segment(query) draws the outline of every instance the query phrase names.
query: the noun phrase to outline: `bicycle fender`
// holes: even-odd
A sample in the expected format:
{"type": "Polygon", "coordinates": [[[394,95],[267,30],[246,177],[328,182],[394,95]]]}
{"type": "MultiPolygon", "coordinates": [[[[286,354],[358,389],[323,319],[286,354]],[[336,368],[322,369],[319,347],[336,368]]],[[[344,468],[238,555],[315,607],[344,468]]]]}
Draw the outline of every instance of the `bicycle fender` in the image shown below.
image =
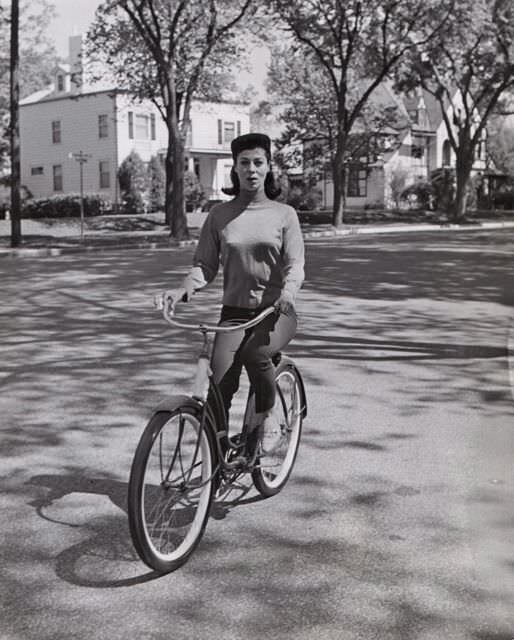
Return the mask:
{"type": "Polygon", "coordinates": [[[202,403],[187,395],[174,395],[170,396],[167,396],[161,400],[155,409],[155,412],[163,411],[167,411],[171,412],[181,407],[186,406],[201,411],[203,407],[202,403]]]}
{"type": "Polygon", "coordinates": [[[299,382],[301,395],[302,412],[302,416],[304,419],[307,415],[307,400],[304,382],[299,370],[292,359],[281,352],[280,359],[276,367],[277,372],[279,372],[283,369],[290,367],[294,370],[299,382]]]}

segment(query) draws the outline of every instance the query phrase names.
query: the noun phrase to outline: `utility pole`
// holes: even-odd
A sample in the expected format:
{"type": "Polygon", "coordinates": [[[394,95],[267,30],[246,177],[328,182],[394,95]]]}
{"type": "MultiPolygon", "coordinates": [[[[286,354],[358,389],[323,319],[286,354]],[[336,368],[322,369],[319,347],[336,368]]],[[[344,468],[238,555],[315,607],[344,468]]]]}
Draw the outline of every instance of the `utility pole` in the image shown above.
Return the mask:
{"type": "Polygon", "coordinates": [[[21,209],[20,186],[20,149],[19,126],[19,0],[11,0],[11,21],[10,44],[10,145],[11,169],[11,247],[17,247],[21,242],[21,209]]]}
{"type": "Polygon", "coordinates": [[[74,159],[79,162],[80,170],[80,217],[81,221],[80,230],[80,239],[82,243],[84,236],[84,205],[83,182],[83,165],[91,158],[91,154],[84,153],[81,149],[78,153],[70,152],[69,157],[74,159]]]}

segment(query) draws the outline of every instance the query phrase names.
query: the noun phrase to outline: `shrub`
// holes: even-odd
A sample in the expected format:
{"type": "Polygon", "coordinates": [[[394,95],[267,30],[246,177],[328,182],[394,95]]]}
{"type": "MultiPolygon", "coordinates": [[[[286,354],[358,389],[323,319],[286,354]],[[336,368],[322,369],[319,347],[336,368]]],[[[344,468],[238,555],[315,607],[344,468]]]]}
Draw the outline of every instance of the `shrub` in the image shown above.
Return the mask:
{"type": "Polygon", "coordinates": [[[123,213],[145,213],[145,203],[144,194],[146,193],[148,185],[148,176],[143,162],[137,151],[132,151],[122,162],[118,170],[118,177],[123,213]]]}
{"type": "Polygon", "coordinates": [[[411,208],[432,209],[434,200],[435,190],[431,183],[426,181],[419,181],[410,185],[403,190],[401,194],[401,199],[406,199],[409,203],[411,208]]]}
{"type": "Polygon", "coordinates": [[[165,205],[165,200],[166,180],[164,167],[158,155],[154,155],[150,160],[148,167],[148,188],[149,192],[148,197],[148,204],[150,212],[163,210],[165,205]]]}
{"type": "Polygon", "coordinates": [[[440,210],[448,212],[452,211],[455,200],[455,169],[440,168],[433,171],[431,175],[431,184],[434,191],[435,207],[440,210]]]}
{"type": "MultiPolygon", "coordinates": [[[[67,194],[44,198],[27,200],[23,205],[22,210],[22,217],[34,219],[43,218],[55,218],[80,217],[80,194],[67,194]]],[[[89,217],[101,215],[112,211],[112,202],[104,196],[99,194],[88,194],[83,197],[84,209],[84,215],[89,217]]]]}
{"type": "Polygon", "coordinates": [[[193,211],[204,204],[206,199],[204,189],[195,173],[187,170],[184,175],[184,196],[186,211],[193,211]]]}
{"type": "Polygon", "coordinates": [[[408,176],[408,172],[406,170],[399,167],[395,167],[391,172],[389,180],[389,184],[391,196],[391,199],[395,208],[399,209],[403,191],[405,190],[408,176]]]}
{"type": "Polygon", "coordinates": [[[291,185],[291,186],[287,195],[287,203],[298,211],[312,211],[320,209],[323,201],[322,189],[316,186],[298,182],[291,185]]]}
{"type": "Polygon", "coordinates": [[[514,186],[507,187],[509,186],[495,192],[492,197],[493,204],[495,208],[507,210],[514,210],[514,186]]]}

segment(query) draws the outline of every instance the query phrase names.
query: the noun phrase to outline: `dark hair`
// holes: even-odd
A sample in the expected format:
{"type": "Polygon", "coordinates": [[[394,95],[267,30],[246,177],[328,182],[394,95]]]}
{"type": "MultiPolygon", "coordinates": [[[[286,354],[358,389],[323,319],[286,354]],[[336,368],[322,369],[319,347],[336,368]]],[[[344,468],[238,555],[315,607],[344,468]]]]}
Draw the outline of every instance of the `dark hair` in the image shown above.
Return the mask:
{"type": "MultiPolygon", "coordinates": [[[[271,168],[271,143],[270,139],[267,135],[258,133],[248,133],[240,136],[234,139],[231,144],[234,166],[236,162],[238,154],[244,150],[252,150],[258,148],[262,148],[265,152],[266,157],[270,167],[265,179],[264,188],[266,196],[270,199],[276,199],[281,193],[281,188],[276,181],[271,168]]],[[[240,192],[240,181],[233,165],[230,174],[232,187],[222,188],[222,192],[231,196],[237,196],[240,192]]]]}
{"type": "MultiPolygon", "coordinates": [[[[281,188],[275,179],[275,178],[270,165],[270,169],[265,177],[264,188],[266,196],[272,200],[276,199],[281,193],[281,188]]],[[[221,188],[222,192],[230,196],[237,196],[240,192],[240,185],[239,178],[233,166],[230,173],[230,178],[232,183],[232,187],[227,187],[221,188]]]]}

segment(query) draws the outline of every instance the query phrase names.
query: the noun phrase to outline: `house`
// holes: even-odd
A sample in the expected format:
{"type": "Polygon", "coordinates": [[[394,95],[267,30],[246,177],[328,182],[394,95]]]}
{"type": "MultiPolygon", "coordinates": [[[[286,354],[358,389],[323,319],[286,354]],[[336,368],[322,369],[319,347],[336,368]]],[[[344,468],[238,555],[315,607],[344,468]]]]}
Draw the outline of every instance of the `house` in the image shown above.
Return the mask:
{"type": "MultiPolygon", "coordinates": [[[[382,153],[371,158],[363,157],[348,163],[346,205],[351,208],[372,207],[391,207],[396,206],[398,185],[404,188],[417,182],[429,181],[435,171],[449,169],[455,166],[455,157],[449,141],[446,127],[439,105],[428,92],[420,90],[408,96],[400,96],[394,92],[389,84],[384,83],[378,87],[374,100],[383,104],[395,105],[398,110],[398,119],[405,124],[404,127],[382,131],[382,153]]],[[[473,170],[474,175],[486,171],[486,131],[477,150],[473,170]]],[[[318,185],[323,194],[323,207],[331,207],[333,202],[333,185],[330,175],[326,174],[318,185]]],[[[458,95],[453,99],[458,101],[458,95]]]]}
{"type": "MultiPolygon", "coordinates": [[[[80,189],[80,168],[76,158],[80,151],[83,155],[83,192],[103,195],[116,205],[120,200],[117,172],[120,165],[131,151],[136,151],[145,163],[156,155],[165,156],[169,132],[156,106],[150,101],[137,101],[127,92],[105,84],[91,82],[86,63],[81,65],[82,36],[72,36],[69,40],[69,62],[56,66],[53,85],[22,100],[20,106],[21,174],[22,183],[36,199],[62,194],[78,193],[80,189]]],[[[191,124],[186,144],[186,168],[196,173],[208,199],[226,199],[221,189],[228,185],[231,166],[230,142],[235,136],[249,131],[249,105],[230,102],[219,103],[195,100],[191,109],[191,124]]]]}

